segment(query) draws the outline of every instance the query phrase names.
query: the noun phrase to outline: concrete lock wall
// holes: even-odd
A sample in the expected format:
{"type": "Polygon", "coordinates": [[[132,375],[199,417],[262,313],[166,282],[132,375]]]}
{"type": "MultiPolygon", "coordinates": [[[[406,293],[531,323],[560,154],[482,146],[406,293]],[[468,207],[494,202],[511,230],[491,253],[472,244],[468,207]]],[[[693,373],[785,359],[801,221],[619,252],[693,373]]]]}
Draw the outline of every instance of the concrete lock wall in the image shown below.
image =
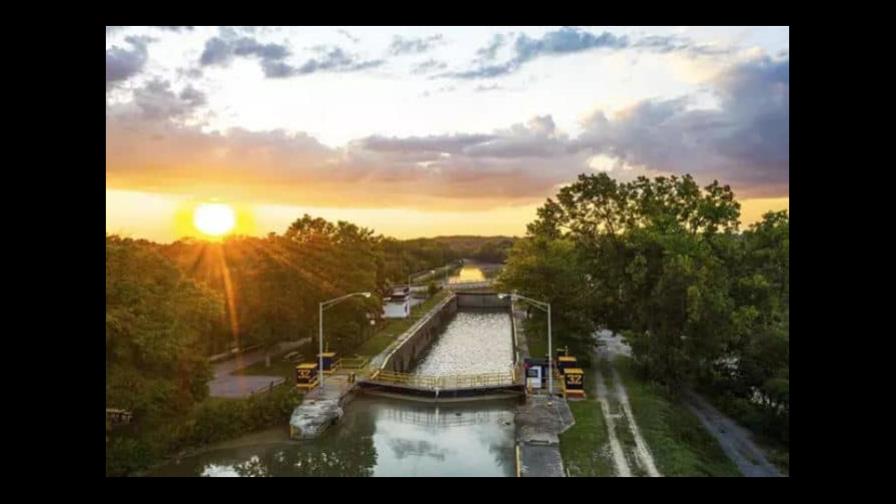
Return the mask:
{"type": "Polygon", "coordinates": [[[509,309],[512,301],[508,298],[504,299],[499,298],[495,293],[472,293],[457,292],[457,303],[459,308],[505,308],[509,309]]]}
{"type": "Polygon", "coordinates": [[[458,309],[457,296],[453,298],[434,313],[430,314],[392,355],[385,362],[383,368],[395,372],[408,373],[416,361],[430,346],[441,330],[451,319],[458,309]]]}

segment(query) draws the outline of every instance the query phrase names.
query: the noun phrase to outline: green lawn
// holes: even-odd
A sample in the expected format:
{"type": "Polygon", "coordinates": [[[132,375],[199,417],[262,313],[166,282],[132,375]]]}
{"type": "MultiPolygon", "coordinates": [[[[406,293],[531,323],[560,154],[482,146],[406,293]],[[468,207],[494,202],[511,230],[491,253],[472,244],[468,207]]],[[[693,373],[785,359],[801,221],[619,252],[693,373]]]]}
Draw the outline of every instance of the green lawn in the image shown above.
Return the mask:
{"type": "Polygon", "coordinates": [[[607,428],[599,401],[592,399],[581,401],[569,401],[569,406],[577,422],[570,429],[560,435],[560,449],[564,464],[569,471],[570,476],[592,477],[601,476],[613,476],[613,467],[606,451],[608,440],[607,428]]]}
{"type": "Polygon", "coordinates": [[[643,381],[636,375],[629,358],[617,357],[614,364],[626,388],[633,413],[643,436],[653,455],[658,469],[665,476],[741,476],[735,465],[726,455],[716,441],[705,429],[697,418],[680,402],[670,397],[657,385],[643,381]]]}
{"type": "Polygon", "coordinates": [[[354,353],[368,357],[374,357],[387,348],[395,339],[409,328],[438,303],[451,294],[448,290],[443,290],[424,302],[413,307],[409,316],[404,319],[389,319],[379,328],[375,334],[362,345],[354,353]]]}

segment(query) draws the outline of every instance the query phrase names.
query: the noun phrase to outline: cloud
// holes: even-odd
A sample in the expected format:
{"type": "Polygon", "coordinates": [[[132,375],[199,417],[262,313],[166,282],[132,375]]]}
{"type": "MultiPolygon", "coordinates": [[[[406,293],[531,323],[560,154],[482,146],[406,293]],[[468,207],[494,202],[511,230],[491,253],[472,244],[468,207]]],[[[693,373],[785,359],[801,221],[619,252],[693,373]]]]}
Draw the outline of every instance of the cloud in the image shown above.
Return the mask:
{"type": "Polygon", "coordinates": [[[227,65],[235,56],[248,57],[258,57],[264,63],[282,60],[291,54],[286,46],[278,44],[263,44],[250,37],[243,37],[232,39],[213,37],[206,42],[204,50],[200,58],[201,66],[216,65],[227,65]]]}
{"type": "Polygon", "coordinates": [[[442,70],[446,68],[447,64],[442,61],[438,61],[434,59],[430,59],[414,64],[411,69],[412,73],[417,74],[422,74],[429,73],[433,71],[442,70]]]}
{"type": "Polygon", "coordinates": [[[336,32],[346,37],[350,40],[355,43],[357,43],[361,40],[358,38],[353,36],[345,30],[340,29],[336,32]]]}
{"type": "Polygon", "coordinates": [[[289,67],[283,68],[283,76],[300,75],[305,75],[321,71],[350,72],[376,67],[381,65],[386,61],[382,60],[362,60],[356,55],[347,53],[338,47],[332,47],[328,48],[318,48],[320,56],[309,59],[299,67],[289,67]]]}
{"type": "Polygon", "coordinates": [[[596,35],[587,31],[572,27],[566,27],[547,33],[539,38],[533,38],[523,34],[510,35],[496,34],[488,45],[477,50],[473,69],[444,73],[441,77],[464,79],[494,78],[517,71],[526,63],[540,57],[563,55],[598,49],[620,50],[629,48],[663,53],[676,52],[683,52],[693,56],[727,54],[731,52],[730,48],[696,44],[689,39],[679,36],[647,36],[632,42],[626,35],[618,36],[606,31],[596,35]],[[505,45],[511,37],[515,37],[512,47],[513,54],[510,59],[502,63],[494,63],[498,50],[505,45]]]}
{"type": "Polygon", "coordinates": [[[448,86],[443,86],[436,89],[432,91],[427,90],[422,93],[421,96],[426,97],[432,96],[434,94],[439,94],[452,92],[456,90],[456,86],[452,85],[446,85],[448,86]]]}
{"type": "Polygon", "coordinates": [[[716,179],[740,188],[742,194],[754,197],[780,196],[787,193],[789,185],[789,60],[774,60],[765,56],[734,65],[719,74],[709,85],[721,104],[718,109],[701,110],[692,108],[690,97],[662,100],[641,101],[610,120],[603,112],[594,113],[585,123],[585,132],[570,145],[571,149],[589,149],[592,153],[608,155],[629,165],[646,166],[653,170],[674,173],[690,173],[705,180],[716,179]]]}
{"type": "Polygon", "coordinates": [[[486,92],[491,91],[502,90],[506,88],[496,84],[492,84],[490,85],[477,85],[474,89],[474,91],[479,92],[486,92]]]}
{"type": "Polygon", "coordinates": [[[442,34],[438,34],[423,38],[404,38],[400,36],[394,36],[388,50],[390,54],[394,55],[411,54],[426,52],[442,42],[443,38],[442,34]]]}
{"type": "Polygon", "coordinates": [[[192,26],[157,26],[156,28],[163,30],[175,32],[191,31],[195,28],[192,26]]]}
{"type": "Polygon", "coordinates": [[[496,54],[499,49],[505,45],[509,36],[499,33],[494,35],[490,43],[486,46],[477,50],[477,62],[482,63],[492,61],[496,58],[496,54]]]}
{"type": "Polygon", "coordinates": [[[147,82],[141,87],[134,89],[133,99],[130,103],[108,106],[107,110],[109,115],[116,118],[118,124],[163,123],[173,120],[181,120],[192,116],[194,111],[199,107],[206,104],[206,95],[189,84],[176,94],[169,81],[156,78],[147,82]]]}
{"type": "Polygon", "coordinates": [[[153,39],[146,37],[129,36],[124,39],[132,48],[128,50],[117,46],[113,46],[106,51],[106,83],[109,85],[127,80],[141,71],[146,63],[148,56],[147,46],[153,39]]]}
{"type": "Polygon", "coordinates": [[[252,57],[257,58],[266,77],[271,78],[285,78],[322,71],[349,72],[375,67],[383,64],[384,60],[362,60],[358,56],[347,53],[338,47],[317,46],[313,49],[320,55],[309,59],[299,66],[295,66],[285,61],[291,54],[290,50],[284,45],[270,43],[263,44],[250,37],[233,38],[233,31],[222,33],[222,37],[213,37],[206,42],[205,48],[200,58],[200,65],[205,66],[213,65],[226,66],[234,57],[252,57]]]}
{"type": "Polygon", "coordinates": [[[543,37],[535,39],[523,34],[516,35],[513,46],[514,55],[510,60],[499,64],[488,64],[495,56],[498,49],[505,44],[505,37],[500,34],[495,35],[489,45],[477,50],[477,68],[465,71],[449,73],[443,76],[464,79],[491,78],[514,72],[524,64],[540,56],[568,54],[592,49],[603,48],[619,49],[628,46],[628,37],[614,35],[608,32],[597,35],[575,28],[565,27],[558,30],[546,33],[543,37]]]}
{"type": "Polygon", "coordinates": [[[348,205],[354,207],[413,206],[432,209],[481,209],[504,205],[535,203],[554,193],[558,185],[572,181],[579,173],[601,169],[622,180],[644,175],[692,173],[701,185],[716,179],[733,187],[739,197],[782,197],[789,192],[789,61],[761,57],[732,65],[707,84],[718,100],[718,108],[697,109],[693,97],[644,100],[613,116],[598,110],[582,126],[583,132],[574,138],[558,128],[550,115],[536,116],[525,122],[487,132],[458,132],[451,134],[404,137],[369,136],[354,140],[339,149],[325,146],[306,133],[254,132],[238,129],[210,133],[185,122],[204,101],[204,95],[188,86],[177,92],[165,81],[154,80],[134,92],[134,102],[107,114],[107,183],[109,187],[177,191],[236,199],[253,199],[311,206],[348,205]]]}

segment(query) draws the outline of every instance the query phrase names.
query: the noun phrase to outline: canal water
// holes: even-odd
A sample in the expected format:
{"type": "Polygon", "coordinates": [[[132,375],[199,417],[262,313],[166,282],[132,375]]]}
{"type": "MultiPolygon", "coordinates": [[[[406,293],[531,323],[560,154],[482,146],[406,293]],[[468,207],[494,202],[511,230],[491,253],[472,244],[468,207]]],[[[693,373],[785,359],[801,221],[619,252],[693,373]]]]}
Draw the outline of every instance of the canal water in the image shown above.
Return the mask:
{"type": "Polygon", "coordinates": [[[432,376],[510,372],[513,366],[513,349],[510,314],[503,310],[462,310],[457,312],[433,344],[426,356],[414,369],[414,374],[432,376]]]}
{"type": "Polygon", "coordinates": [[[502,477],[515,475],[514,413],[516,404],[511,400],[439,405],[373,397],[360,396],[346,406],[345,414],[337,425],[327,430],[318,440],[290,441],[286,427],[259,432],[233,441],[217,445],[203,452],[155,469],[148,476],[484,476],[502,477]]]}
{"type": "Polygon", "coordinates": [[[485,280],[485,276],[481,268],[476,263],[465,263],[462,267],[459,272],[453,275],[448,278],[449,283],[481,282],[485,280]]]}

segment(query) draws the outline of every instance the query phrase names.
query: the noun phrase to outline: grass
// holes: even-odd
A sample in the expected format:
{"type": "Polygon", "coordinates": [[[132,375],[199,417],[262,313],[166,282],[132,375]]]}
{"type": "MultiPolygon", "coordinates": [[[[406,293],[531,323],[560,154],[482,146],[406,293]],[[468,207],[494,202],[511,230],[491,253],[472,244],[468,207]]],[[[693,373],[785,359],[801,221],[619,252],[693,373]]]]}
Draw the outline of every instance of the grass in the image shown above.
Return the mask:
{"type": "Polygon", "coordinates": [[[564,464],[568,468],[570,476],[593,477],[613,476],[613,468],[606,452],[608,441],[607,427],[605,422],[600,403],[592,398],[587,400],[570,402],[569,406],[576,420],[575,424],[568,430],[560,435],[560,449],[564,464]]]}
{"type": "MultiPolygon", "coordinates": [[[[449,291],[443,290],[424,302],[412,308],[410,316],[405,319],[389,319],[366,341],[353,352],[359,355],[372,357],[380,353],[400,335],[443,299],[450,295],[449,291]]],[[[294,380],[295,366],[300,362],[288,362],[283,360],[283,356],[290,352],[282,352],[271,357],[271,367],[266,367],[264,361],[260,361],[234,372],[233,374],[246,375],[283,376],[291,384],[294,380]]],[[[292,351],[297,351],[303,356],[302,361],[313,362],[316,358],[316,351],[310,343],[292,351]]]]}
{"type": "Polygon", "coordinates": [[[424,302],[413,307],[409,316],[404,319],[392,319],[388,320],[378,329],[376,333],[357,349],[356,353],[360,355],[371,357],[376,356],[388,347],[395,339],[409,328],[437,304],[450,295],[450,291],[442,290],[424,302]]]}
{"type": "Polygon", "coordinates": [[[726,455],[716,441],[704,428],[700,422],[683,404],[671,397],[657,385],[644,381],[637,376],[629,358],[617,357],[614,364],[627,391],[631,408],[642,434],[654,457],[658,470],[665,476],[741,476],[735,465],[726,455]]]}

